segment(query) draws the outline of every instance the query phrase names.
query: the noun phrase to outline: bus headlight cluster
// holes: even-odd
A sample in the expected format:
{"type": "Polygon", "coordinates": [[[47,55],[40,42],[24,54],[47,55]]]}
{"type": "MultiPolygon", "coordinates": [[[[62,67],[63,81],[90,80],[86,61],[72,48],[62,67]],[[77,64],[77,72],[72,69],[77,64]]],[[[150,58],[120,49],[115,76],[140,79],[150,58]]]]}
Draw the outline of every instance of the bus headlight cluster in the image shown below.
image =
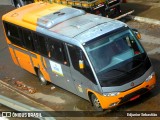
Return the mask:
{"type": "Polygon", "coordinates": [[[111,104],[110,103],[109,107],[113,107],[117,105],[118,105],[119,102],[116,102],[111,104]]]}
{"type": "Polygon", "coordinates": [[[147,81],[151,80],[152,78],[155,74],[155,72],[152,72],[151,75],[150,74],[146,80],[147,81]]]}
{"type": "Polygon", "coordinates": [[[110,97],[111,96],[116,96],[120,94],[120,92],[113,92],[109,93],[105,93],[102,95],[110,97]]]}

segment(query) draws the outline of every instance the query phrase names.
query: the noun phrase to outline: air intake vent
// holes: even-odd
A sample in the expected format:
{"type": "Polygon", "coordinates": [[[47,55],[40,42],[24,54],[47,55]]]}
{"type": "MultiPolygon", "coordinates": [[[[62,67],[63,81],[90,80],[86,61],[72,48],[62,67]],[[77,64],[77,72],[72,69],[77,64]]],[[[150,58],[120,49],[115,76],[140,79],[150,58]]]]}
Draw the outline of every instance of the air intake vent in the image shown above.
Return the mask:
{"type": "Polygon", "coordinates": [[[61,22],[62,22],[71,18],[85,14],[85,11],[73,8],[65,8],[63,9],[62,9],[58,11],[48,15],[42,17],[38,19],[38,26],[42,26],[41,27],[49,29],[50,28],[61,22]]]}

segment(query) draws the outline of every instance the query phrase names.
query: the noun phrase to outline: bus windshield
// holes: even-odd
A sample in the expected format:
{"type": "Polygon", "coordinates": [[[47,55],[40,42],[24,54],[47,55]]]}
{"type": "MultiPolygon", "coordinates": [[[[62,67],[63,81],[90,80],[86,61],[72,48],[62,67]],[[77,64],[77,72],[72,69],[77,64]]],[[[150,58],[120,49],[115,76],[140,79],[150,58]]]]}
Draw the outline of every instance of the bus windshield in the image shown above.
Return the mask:
{"type": "Polygon", "coordinates": [[[90,43],[86,44],[85,48],[93,66],[97,75],[98,79],[101,80],[107,79],[122,75],[122,74],[126,74],[130,71],[139,66],[143,63],[145,58],[144,56],[146,56],[144,50],[133,33],[130,29],[125,29],[127,30],[120,31],[110,35],[107,35],[101,38],[90,43]]]}

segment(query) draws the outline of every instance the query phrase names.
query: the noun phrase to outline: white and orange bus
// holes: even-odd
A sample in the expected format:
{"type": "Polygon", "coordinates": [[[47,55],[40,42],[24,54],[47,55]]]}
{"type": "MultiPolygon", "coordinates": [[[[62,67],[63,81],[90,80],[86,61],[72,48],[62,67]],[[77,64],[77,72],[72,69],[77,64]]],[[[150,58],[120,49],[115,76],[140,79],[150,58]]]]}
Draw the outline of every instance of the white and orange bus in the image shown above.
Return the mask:
{"type": "Polygon", "coordinates": [[[14,10],[4,15],[3,20],[4,29],[10,53],[15,64],[20,67],[38,76],[42,84],[46,84],[50,82],[85,99],[91,102],[95,109],[100,111],[104,109],[110,109],[126,102],[134,100],[153,88],[155,86],[156,80],[152,65],[148,57],[139,40],[139,33],[129,28],[125,23],[108,18],[87,13],[82,10],[77,9],[55,4],[39,3],[33,3],[14,10]]]}

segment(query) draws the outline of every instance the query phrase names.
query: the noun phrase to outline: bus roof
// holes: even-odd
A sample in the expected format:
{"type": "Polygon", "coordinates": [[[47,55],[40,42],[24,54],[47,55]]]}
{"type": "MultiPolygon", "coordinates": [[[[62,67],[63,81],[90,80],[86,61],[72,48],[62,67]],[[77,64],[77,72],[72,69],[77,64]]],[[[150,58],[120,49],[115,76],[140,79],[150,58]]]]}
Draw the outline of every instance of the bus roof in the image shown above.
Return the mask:
{"type": "Polygon", "coordinates": [[[55,4],[51,4],[40,2],[36,3],[30,4],[20,8],[14,10],[3,16],[3,20],[16,24],[21,26],[41,33],[46,34],[52,37],[55,37],[64,41],[71,43],[77,43],[82,44],[92,39],[109,32],[119,28],[125,26],[126,24],[116,20],[95,15],[86,13],[82,10],[77,9],[68,7],[61,5],[55,4]],[[71,38],[70,40],[68,39],[71,38]]]}

